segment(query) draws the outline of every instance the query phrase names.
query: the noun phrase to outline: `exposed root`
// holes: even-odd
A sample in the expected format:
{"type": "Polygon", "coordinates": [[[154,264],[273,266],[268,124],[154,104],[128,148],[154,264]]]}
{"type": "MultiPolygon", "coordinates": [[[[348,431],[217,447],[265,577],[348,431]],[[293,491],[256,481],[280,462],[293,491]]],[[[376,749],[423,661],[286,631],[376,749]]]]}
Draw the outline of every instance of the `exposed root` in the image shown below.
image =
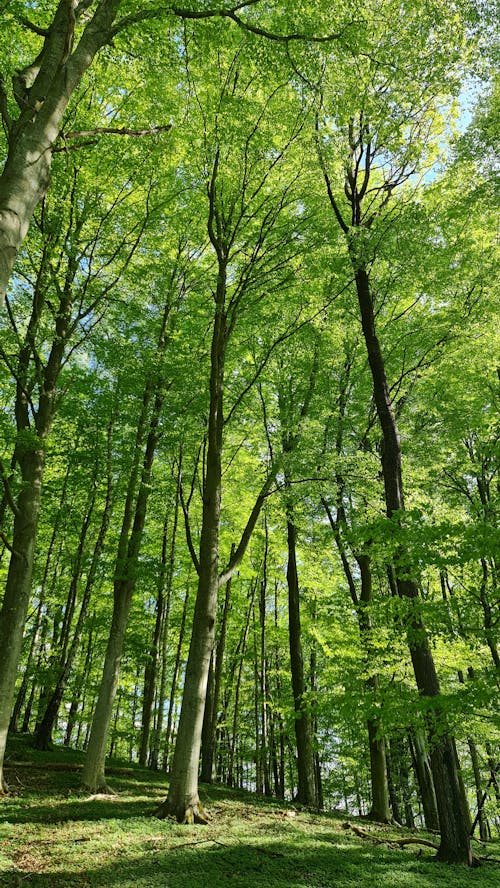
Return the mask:
{"type": "Polygon", "coordinates": [[[188,806],[185,811],[183,818],[178,818],[179,822],[187,824],[195,824],[206,825],[211,822],[200,801],[197,804],[188,806]]]}

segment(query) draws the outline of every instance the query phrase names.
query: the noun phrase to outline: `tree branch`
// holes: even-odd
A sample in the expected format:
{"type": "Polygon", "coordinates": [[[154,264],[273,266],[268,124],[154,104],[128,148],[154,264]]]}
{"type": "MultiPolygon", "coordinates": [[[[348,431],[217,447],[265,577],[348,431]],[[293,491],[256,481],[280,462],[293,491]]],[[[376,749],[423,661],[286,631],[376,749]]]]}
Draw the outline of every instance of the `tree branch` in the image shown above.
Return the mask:
{"type": "Polygon", "coordinates": [[[99,127],[91,130],[61,133],[60,138],[65,140],[70,139],[83,139],[103,134],[108,134],[129,136],[140,137],[150,135],[154,135],[163,132],[168,132],[172,127],[172,123],[167,125],[155,126],[139,130],[136,130],[125,127],[118,128],[112,127],[99,127]]]}
{"type": "Polygon", "coordinates": [[[242,534],[237,548],[234,550],[224,571],[220,574],[218,579],[219,587],[223,586],[232,577],[243,558],[267,495],[275,479],[276,474],[278,470],[278,465],[276,464],[271,469],[264,483],[261,488],[242,534]]]}

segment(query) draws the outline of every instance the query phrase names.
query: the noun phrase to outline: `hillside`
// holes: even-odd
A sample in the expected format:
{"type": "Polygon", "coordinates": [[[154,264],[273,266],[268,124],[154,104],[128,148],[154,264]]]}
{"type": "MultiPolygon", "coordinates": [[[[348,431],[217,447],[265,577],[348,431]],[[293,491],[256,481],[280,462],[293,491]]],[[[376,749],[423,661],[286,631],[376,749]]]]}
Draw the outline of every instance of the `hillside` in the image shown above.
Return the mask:
{"type": "MultiPolygon", "coordinates": [[[[4,888],[87,888],[203,888],[228,884],[240,888],[343,888],[351,885],[360,888],[430,888],[499,885],[500,861],[487,860],[475,871],[436,863],[430,848],[413,845],[402,848],[391,846],[390,841],[411,835],[407,832],[350,820],[351,824],[374,834],[384,845],[355,835],[341,814],[316,814],[288,808],[246,793],[215,787],[202,786],[203,800],[213,819],[207,827],[179,826],[174,820],[158,820],[151,816],[156,803],[165,796],[166,777],[135,767],[121,767],[119,762],[111,764],[109,784],[114,796],[87,796],[78,789],[82,754],[60,749],[43,753],[32,751],[25,741],[10,748],[8,773],[13,794],[2,800],[0,832],[0,885],[4,888]]],[[[492,855],[491,847],[487,852],[476,847],[476,853],[492,855]]]]}

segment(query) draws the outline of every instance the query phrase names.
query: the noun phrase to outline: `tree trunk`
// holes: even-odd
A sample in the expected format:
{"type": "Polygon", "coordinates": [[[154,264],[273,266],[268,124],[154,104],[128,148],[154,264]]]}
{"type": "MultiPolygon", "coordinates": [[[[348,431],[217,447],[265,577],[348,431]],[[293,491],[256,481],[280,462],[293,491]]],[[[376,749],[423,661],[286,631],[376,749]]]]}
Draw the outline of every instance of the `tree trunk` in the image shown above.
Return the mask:
{"type": "Polygon", "coordinates": [[[287,572],[290,657],[295,714],[294,720],[297,754],[297,766],[298,786],[296,799],[300,804],[315,806],[317,801],[316,797],[315,774],[313,751],[312,724],[309,708],[306,699],[306,688],[304,670],[301,629],[299,584],[296,557],[296,545],[297,531],[290,512],[287,522],[287,534],[288,556],[287,572]]]}
{"type": "MultiPolygon", "coordinates": [[[[26,235],[35,209],[48,190],[53,152],[68,103],[100,48],[109,41],[113,23],[120,5],[120,0],[101,0],[86,25],[75,50],[71,52],[75,22],[75,5],[67,0],[60,0],[44,41],[42,49],[37,58],[14,78],[14,97],[20,109],[17,119],[3,121],[7,128],[7,157],[0,179],[0,308],[4,301],[15,260],[26,235]]],[[[83,14],[76,9],[76,17],[83,14]]],[[[84,10],[89,6],[80,4],[84,10]]]]}
{"type": "MultiPolygon", "coordinates": [[[[100,560],[111,516],[113,488],[113,479],[111,461],[111,443],[112,421],[108,428],[107,478],[106,496],[99,530],[94,547],[91,563],[88,572],[77,621],[72,636],[68,652],[61,657],[59,670],[54,688],[47,702],[45,711],[38,727],[34,742],[35,747],[39,749],[49,749],[52,744],[52,733],[79,647],[96,575],[100,560]]],[[[94,488],[91,495],[91,499],[81,534],[72,582],[75,586],[75,602],[76,600],[76,586],[80,577],[85,540],[95,500],[96,492],[94,488]]],[[[68,621],[68,632],[70,624],[68,621]]]]}
{"type": "MultiPolygon", "coordinates": [[[[368,693],[373,694],[378,689],[378,676],[373,670],[375,656],[371,639],[372,627],[369,606],[372,599],[372,578],[370,558],[367,554],[355,554],[361,580],[361,590],[358,594],[354,577],[346,553],[340,530],[340,521],[346,522],[342,500],[344,485],[343,478],[337,473],[337,518],[335,519],[325,498],[323,504],[331,526],[358,621],[361,644],[367,667],[371,673],[364,683],[368,693]]],[[[391,821],[391,806],[393,810],[393,816],[399,823],[399,807],[393,790],[391,798],[388,775],[386,740],[381,734],[379,720],[373,716],[367,719],[367,728],[370,759],[371,792],[372,804],[369,817],[382,823],[391,821]]],[[[341,454],[341,437],[340,432],[337,437],[337,454],[341,454]]]]}
{"type": "Polygon", "coordinates": [[[23,485],[17,501],[12,540],[12,550],[3,602],[0,614],[0,794],[7,791],[3,770],[4,755],[12,708],[18,664],[21,651],[24,629],[31,593],[31,583],[41,497],[44,462],[44,450],[40,445],[39,449],[27,450],[20,458],[23,485]]]}
{"type": "Polygon", "coordinates": [[[245,623],[241,637],[237,649],[239,652],[236,678],[234,694],[232,729],[230,741],[229,756],[227,778],[227,784],[231,787],[237,785],[237,777],[235,783],[235,762],[237,759],[237,730],[239,714],[239,702],[243,670],[243,665],[254,602],[255,590],[255,586],[252,585],[251,590],[249,606],[245,623]]]}
{"type": "MultiPolygon", "coordinates": [[[[109,728],[118,681],[124,641],[129,614],[137,579],[137,568],[151,487],[151,474],[158,437],[158,426],[164,395],[159,390],[156,394],[149,424],[149,430],[145,448],[140,485],[135,505],[133,523],[130,530],[131,506],[135,491],[135,467],[139,461],[139,452],[137,452],[131,476],[118,548],[114,586],[114,597],[112,621],[105,658],[102,679],[93,719],[82,776],[82,784],[92,792],[106,791],[105,770],[105,757],[109,728]]],[[[136,447],[140,445],[143,411],[139,423],[136,447]]],[[[147,406],[147,386],[143,406],[147,406]]]]}
{"type": "Polygon", "coordinates": [[[16,699],[11,719],[9,731],[16,733],[18,722],[25,700],[29,683],[33,681],[32,664],[37,648],[39,640],[39,633],[45,602],[45,597],[54,548],[58,534],[60,524],[66,504],[67,491],[70,473],[71,461],[69,461],[66,471],[62,488],[59,505],[47,551],[42,579],[38,596],[38,606],[32,633],[31,641],[22,681],[16,699]]]}
{"type": "Polygon", "coordinates": [[[188,579],[186,589],[180,626],[170,693],[165,740],[163,763],[164,770],[169,771],[169,755],[174,723],[174,713],[175,699],[177,691],[177,683],[181,665],[182,649],[184,641],[189,595],[190,578],[188,574],[188,579]]]}
{"type": "MultiPolygon", "coordinates": [[[[397,557],[395,566],[397,591],[400,597],[411,602],[411,618],[407,633],[409,647],[418,689],[421,695],[429,700],[428,719],[431,752],[430,756],[435,788],[440,826],[441,840],[437,858],[450,862],[461,861],[472,866],[472,854],[469,833],[470,817],[466,798],[461,785],[457,758],[453,739],[446,726],[446,720],[437,703],[431,704],[432,700],[439,697],[440,689],[428,636],[422,619],[415,606],[420,597],[416,582],[402,574],[397,557]]],[[[385,371],[384,361],[375,329],[375,318],[367,271],[353,254],[353,262],[362,327],[373,383],[374,398],[383,437],[382,465],[387,513],[389,518],[405,509],[402,482],[400,440],[385,371]]]]}
{"type": "MultiPolygon", "coordinates": [[[[165,585],[165,599],[160,641],[161,651],[161,675],[157,698],[156,717],[153,740],[151,745],[150,760],[150,767],[154,770],[158,769],[163,724],[167,665],[167,648],[169,640],[169,625],[174,571],[179,505],[182,463],[181,462],[182,451],[181,449],[177,473],[173,524],[168,561],[167,564],[167,518],[165,518],[162,539],[162,546],[161,567],[159,579],[159,586],[165,585]]],[[[178,642],[182,646],[182,637],[178,642]]]]}
{"type": "MultiPolygon", "coordinates": [[[[213,779],[217,740],[217,724],[218,720],[223,667],[227,628],[227,623],[230,605],[232,578],[227,581],[216,649],[215,664],[213,668],[212,682],[210,682],[210,674],[208,687],[210,704],[205,706],[204,724],[205,736],[202,732],[201,769],[201,781],[211,783],[213,779]]],[[[233,544],[231,551],[231,558],[234,554],[235,548],[233,544]]],[[[212,657],[211,669],[213,661],[212,657]]]]}
{"type": "Polygon", "coordinates": [[[81,667],[73,689],[72,697],[70,707],[68,714],[66,730],[63,742],[65,746],[70,746],[73,731],[75,727],[77,719],[79,705],[81,699],[83,712],[85,697],[82,693],[84,686],[85,677],[89,676],[91,672],[94,635],[93,634],[93,625],[95,621],[95,612],[92,617],[83,662],[83,667],[81,667]]]}
{"type": "Polygon", "coordinates": [[[423,808],[424,821],[426,828],[431,831],[439,831],[439,822],[434,785],[430,763],[425,738],[421,729],[417,727],[409,734],[409,744],[423,808]]]}

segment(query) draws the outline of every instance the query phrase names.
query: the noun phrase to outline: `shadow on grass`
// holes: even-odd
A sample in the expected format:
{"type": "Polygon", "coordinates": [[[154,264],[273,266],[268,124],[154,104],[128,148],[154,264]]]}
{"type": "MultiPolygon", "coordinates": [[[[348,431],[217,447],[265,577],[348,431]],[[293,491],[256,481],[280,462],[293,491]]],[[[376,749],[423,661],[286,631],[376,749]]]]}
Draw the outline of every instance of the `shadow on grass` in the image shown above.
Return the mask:
{"type": "Polygon", "coordinates": [[[208,886],[232,885],[236,888],[336,888],[446,888],[469,888],[473,886],[492,888],[498,884],[498,869],[471,871],[461,867],[452,867],[386,849],[346,846],[339,840],[321,848],[298,847],[289,842],[268,843],[262,847],[254,844],[224,845],[214,840],[193,839],[193,832],[186,832],[186,841],[166,848],[152,840],[134,849],[112,849],[113,862],[99,866],[88,866],[75,855],[75,867],[41,872],[30,871],[29,861],[0,875],[0,887],[11,888],[20,885],[32,888],[150,888],[204,888],[208,886]]]}

